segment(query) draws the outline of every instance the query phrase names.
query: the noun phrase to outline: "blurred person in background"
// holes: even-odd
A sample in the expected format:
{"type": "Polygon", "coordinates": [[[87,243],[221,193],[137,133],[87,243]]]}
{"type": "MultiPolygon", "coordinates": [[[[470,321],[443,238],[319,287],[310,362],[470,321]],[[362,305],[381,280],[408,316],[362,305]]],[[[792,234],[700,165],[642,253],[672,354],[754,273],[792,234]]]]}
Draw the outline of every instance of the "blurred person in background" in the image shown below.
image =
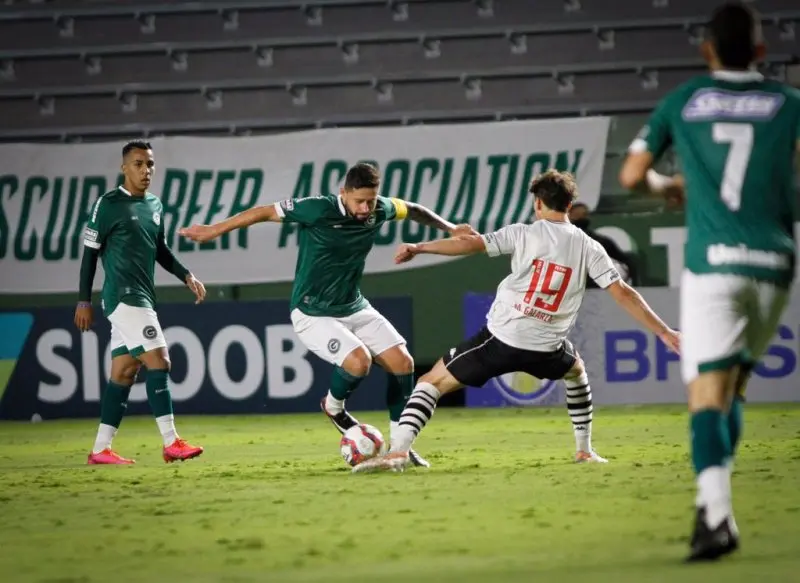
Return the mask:
{"type": "MultiPolygon", "coordinates": [[[[568,214],[570,222],[596,241],[604,248],[623,279],[626,283],[634,285],[638,284],[638,272],[632,256],[621,249],[614,240],[595,231],[590,229],[591,220],[589,207],[583,203],[574,203],[568,214]]],[[[598,288],[592,279],[587,282],[587,288],[598,288]]]]}

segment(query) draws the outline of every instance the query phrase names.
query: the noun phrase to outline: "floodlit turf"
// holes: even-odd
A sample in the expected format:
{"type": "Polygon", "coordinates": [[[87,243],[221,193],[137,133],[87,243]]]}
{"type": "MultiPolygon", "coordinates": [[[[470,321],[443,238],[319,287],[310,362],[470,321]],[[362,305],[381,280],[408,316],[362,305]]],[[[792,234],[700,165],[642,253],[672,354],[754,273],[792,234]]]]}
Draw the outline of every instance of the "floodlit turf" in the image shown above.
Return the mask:
{"type": "MultiPolygon", "coordinates": [[[[402,474],[352,475],[339,457],[336,431],[322,415],[178,418],[182,436],[207,447],[201,459],[168,466],[160,459],[160,441],[152,419],[127,419],[115,444],[120,453],[138,459],[135,467],[91,467],[83,465],[96,428],[93,420],[0,425],[0,581],[113,582],[386,581],[495,581],[734,582],[796,581],[800,567],[800,406],[747,407],[744,440],[734,478],[736,513],[743,537],[743,550],[735,557],[712,566],[681,565],[689,532],[694,491],[687,451],[687,418],[682,407],[602,408],[595,413],[595,445],[609,465],[572,465],[573,437],[566,410],[440,410],[417,445],[436,467],[402,474]]],[[[368,414],[360,417],[389,433],[384,415],[368,414]]]]}

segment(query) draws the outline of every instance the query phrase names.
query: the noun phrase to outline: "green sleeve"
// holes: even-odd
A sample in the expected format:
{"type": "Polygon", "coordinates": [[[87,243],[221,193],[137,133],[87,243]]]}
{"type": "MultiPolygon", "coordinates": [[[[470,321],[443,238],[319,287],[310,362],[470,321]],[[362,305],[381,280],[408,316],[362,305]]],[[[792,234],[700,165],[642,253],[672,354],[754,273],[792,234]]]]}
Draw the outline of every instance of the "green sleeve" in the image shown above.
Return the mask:
{"type": "Polygon", "coordinates": [[[328,212],[331,204],[329,200],[323,197],[309,197],[305,198],[287,199],[275,205],[276,210],[283,222],[298,223],[307,226],[315,224],[328,212]]]}
{"type": "Polygon", "coordinates": [[[109,203],[104,196],[100,196],[96,201],[84,232],[84,245],[96,250],[100,250],[104,245],[111,228],[111,219],[108,207],[109,203]]]}
{"type": "Polygon", "coordinates": [[[672,142],[672,138],[669,113],[670,109],[669,101],[671,101],[667,95],[657,106],[646,123],[642,128],[632,143],[629,149],[630,153],[639,153],[648,152],[652,154],[656,161],[661,157],[672,142]]]}
{"type": "Polygon", "coordinates": [[[378,196],[376,206],[376,210],[381,212],[385,221],[402,220],[406,218],[408,214],[408,208],[406,204],[401,198],[378,196]]]}
{"type": "Polygon", "coordinates": [[[167,271],[172,274],[180,280],[185,282],[186,278],[190,272],[174,254],[168,246],[166,242],[163,220],[161,221],[157,244],[156,258],[158,263],[167,271]]]}

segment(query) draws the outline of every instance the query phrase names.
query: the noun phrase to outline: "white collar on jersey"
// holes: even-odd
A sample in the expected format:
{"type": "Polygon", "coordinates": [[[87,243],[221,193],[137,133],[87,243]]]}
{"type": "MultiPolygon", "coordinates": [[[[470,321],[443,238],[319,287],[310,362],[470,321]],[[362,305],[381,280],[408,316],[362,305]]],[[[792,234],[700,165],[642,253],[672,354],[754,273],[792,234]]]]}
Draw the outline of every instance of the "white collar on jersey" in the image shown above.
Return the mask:
{"type": "MultiPolygon", "coordinates": [[[[122,186],[120,186],[122,185],[118,186],[118,190],[120,190],[120,191],[128,196],[134,196],[129,191],[122,186]]],[[[147,193],[147,191],[145,191],[145,196],[147,193]]]]}
{"type": "Polygon", "coordinates": [[[343,216],[347,215],[346,211],[341,195],[338,195],[337,198],[338,206],[340,211],[343,216]]]}
{"type": "Polygon", "coordinates": [[[763,75],[757,71],[753,70],[743,71],[718,70],[711,73],[712,77],[719,80],[731,82],[744,82],[763,81],[764,79],[763,75]]]}

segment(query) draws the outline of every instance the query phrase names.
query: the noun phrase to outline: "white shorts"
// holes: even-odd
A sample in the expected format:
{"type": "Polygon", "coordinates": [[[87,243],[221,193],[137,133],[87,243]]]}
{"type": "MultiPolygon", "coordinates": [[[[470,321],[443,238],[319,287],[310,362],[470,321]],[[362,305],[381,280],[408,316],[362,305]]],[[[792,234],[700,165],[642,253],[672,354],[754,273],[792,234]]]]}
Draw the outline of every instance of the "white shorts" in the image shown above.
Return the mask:
{"type": "Polygon", "coordinates": [[[789,291],[767,282],[760,282],[751,278],[728,274],[694,274],[684,269],[680,291],[681,305],[680,326],[682,335],[681,362],[683,381],[688,384],[703,372],[727,369],[737,364],[754,364],[760,359],[776,331],[782,314],[789,300],[789,291]]]}
{"type": "Polygon", "coordinates": [[[112,358],[125,354],[137,357],[146,352],[159,348],[168,346],[155,311],[150,308],[131,306],[120,302],[108,318],[111,324],[111,341],[110,345],[112,358]]]}
{"type": "Polygon", "coordinates": [[[374,357],[395,346],[406,344],[405,340],[388,320],[371,306],[345,317],[319,317],[306,315],[298,309],[292,310],[291,317],[294,330],[303,344],[312,352],[327,362],[340,366],[351,352],[361,347],[374,357]]]}

